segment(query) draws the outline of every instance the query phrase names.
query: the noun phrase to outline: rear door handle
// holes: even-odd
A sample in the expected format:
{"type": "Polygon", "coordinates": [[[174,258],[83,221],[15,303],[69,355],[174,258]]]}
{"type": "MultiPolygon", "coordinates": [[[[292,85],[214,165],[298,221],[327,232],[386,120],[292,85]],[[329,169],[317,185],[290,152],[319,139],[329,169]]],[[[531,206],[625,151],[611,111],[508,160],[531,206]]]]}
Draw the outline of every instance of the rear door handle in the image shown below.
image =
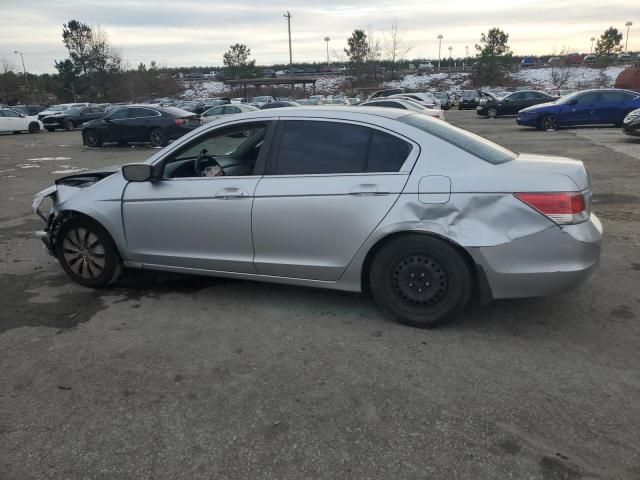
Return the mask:
{"type": "Polygon", "coordinates": [[[246,191],[236,187],[228,187],[220,190],[216,192],[215,197],[217,199],[226,200],[244,198],[248,198],[250,194],[246,191]]]}
{"type": "Polygon", "coordinates": [[[349,195],[356,196],[369,196],[384,195],[388,195],[391,193],[385,188],[377,184],[360,184],[355,186],[350,190],[349,195]]]}

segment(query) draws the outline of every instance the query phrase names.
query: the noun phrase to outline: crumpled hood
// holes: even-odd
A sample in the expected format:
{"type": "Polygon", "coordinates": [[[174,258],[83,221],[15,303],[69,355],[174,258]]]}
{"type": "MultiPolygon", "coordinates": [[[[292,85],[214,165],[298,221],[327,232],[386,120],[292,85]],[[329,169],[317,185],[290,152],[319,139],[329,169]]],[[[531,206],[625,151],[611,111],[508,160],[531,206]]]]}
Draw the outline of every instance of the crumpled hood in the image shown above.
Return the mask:
{"type": "Polygon", "coordinates": [[[104,167],[87,171],[80,172],[70,175],[69,175],[56,179],[55,184],[58,185],[63,185],[84,188],[121,171],[121,167],[117,166],[112,166],[108,167],[104,167]]]}

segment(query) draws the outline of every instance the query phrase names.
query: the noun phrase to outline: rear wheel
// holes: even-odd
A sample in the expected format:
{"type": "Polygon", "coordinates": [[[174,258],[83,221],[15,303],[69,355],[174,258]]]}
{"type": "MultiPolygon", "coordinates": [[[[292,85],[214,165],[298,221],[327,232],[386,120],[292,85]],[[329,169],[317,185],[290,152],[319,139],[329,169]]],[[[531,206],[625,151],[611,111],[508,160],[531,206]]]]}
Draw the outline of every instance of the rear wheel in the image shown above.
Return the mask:
{"type": "Polygon", "coordinates": [[[82,132],[83,144],[88,147],[93,148],[101,147],[102,143],[96,131],[92,129],[89,129],[82,132]]]}
{"type": "Polygon", "coordinates": [[[559,127],[557,117],[554,115],[546,115],[541,119],[540,124],[540,129],[545,131],[550,130],[558,130],[559,127]]]}
{"type": "Polygon", "coordinates": [[[31,122],[29,125],[28,129],[29,133],[35,133],[39,132],[40,128],[39,124],[36,122],[31,122]]]}
{"type": "Polygon", "coordinates": [[[150,142],[153,147],[163,147],[167,145],[167,140],[165,132],[161,128],[156,128],[151,131],[149,136],[150,142]]]}
{"type": "Polygon", "coordinates": [[[77,216],[69,219],[63,223],[58,231],[55,248],[56,255],[62,267],[72,280],[84,286],[96,288],[104,287],[116,280],[123,270],[120,258],[114,243],[107,231],[95,221],[85,217],[77,216]]]}
{"type": "Polygon", "coordinates": [[[472,273],[466,261],[453,247],[441,240],[425,235],[409,235],[393,239],[377,253],[373,261],[370,273],[371,292],[381,309],[395,320],[406,325],[423,328],[435,327],[451,320],[466,307],[472,292],[472,273]]]}
{"type": "Polygon", "coordinates": [[[63,127],[67,130],[70,131],[74,129],[75,127],[75,126],[72,120],[67,120],[63,123],[63,127]]]}

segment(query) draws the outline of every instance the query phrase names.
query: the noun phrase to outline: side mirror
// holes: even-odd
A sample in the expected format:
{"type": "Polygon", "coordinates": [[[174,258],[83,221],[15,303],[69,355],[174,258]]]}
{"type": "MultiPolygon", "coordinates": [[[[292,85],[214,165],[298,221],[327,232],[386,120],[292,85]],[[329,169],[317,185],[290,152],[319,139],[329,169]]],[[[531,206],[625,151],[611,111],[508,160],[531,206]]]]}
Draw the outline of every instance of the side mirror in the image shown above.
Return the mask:
{"type": "Polygon", "coordinates": [[[122,166],[122,173],[124,177],[127,181],[136,182],[144,182],[152,180],[153,176],[153,170],[152,165],[146,164],[130,164],[122,166]]]}

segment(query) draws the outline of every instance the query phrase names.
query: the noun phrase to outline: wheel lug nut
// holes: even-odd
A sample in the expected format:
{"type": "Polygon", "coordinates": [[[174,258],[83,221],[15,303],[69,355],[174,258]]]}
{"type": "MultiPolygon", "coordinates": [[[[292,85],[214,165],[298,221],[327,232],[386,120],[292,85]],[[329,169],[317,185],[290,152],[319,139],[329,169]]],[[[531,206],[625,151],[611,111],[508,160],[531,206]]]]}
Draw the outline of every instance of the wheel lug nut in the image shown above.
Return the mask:
{"type": "Polygon", "coordinates": [[[422,288],[418,288],[418,292],[421,293],[422,292],[422,288]]]}
{"type": "Polygon", "coordinates": [[[430,285],[429,281],[428,283],[427,281],[425,284],[426,287],[429,287],[430,285]]]}
{"type": "Polygon", "coordinates": [[[413,287],[415,285],[413,283],[409,283],[409,287],[413,287]]]}
{"type": "Polygon", "coordinates": [[[426,275],[423,273],[421,273],[421,277],[424,277],[426,275]]]}

